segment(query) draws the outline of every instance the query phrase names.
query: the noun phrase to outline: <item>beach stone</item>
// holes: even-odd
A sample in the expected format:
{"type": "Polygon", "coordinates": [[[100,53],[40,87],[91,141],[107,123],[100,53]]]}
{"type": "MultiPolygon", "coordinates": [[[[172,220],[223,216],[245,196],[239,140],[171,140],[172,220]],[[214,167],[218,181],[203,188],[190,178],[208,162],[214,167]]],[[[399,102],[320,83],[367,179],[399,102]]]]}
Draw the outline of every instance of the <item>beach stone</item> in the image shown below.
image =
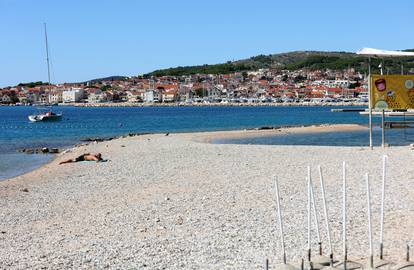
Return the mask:
{"type": "Polygon", "coordinates": [[[275,128],[271,126],[262,126],[264,127],[260,127],[256,130],[270,130],[275,128]]]}
{"type": "Polygon", "coordinates": [[[183,223],[183,218],[180,216],[179,216],[176,223],[178,225],[182,225],[183,223]]]}
{"type": "Polygon", "coordinates": [[[29,192],[28,188],[24,188],[20,189],[20,191],[25,192],[29,192]]]}
{"type": "Polygon", "coordinates": [[[59,153],[59,149],[57,148],[51,148],[49,151],[49,153],[59,153]]]}
{"type": "Polygon", "coordinates": [[[34,154],[35,152],[35,150],[33,149],[24,149],[24,151],[22,152],[29,154],[34,154]]]}
{"type": "Polygon", "coordinates": [[[45,147],[44,147],[39,150],[43,153],[49,153],[49,148],[45,147]]]}

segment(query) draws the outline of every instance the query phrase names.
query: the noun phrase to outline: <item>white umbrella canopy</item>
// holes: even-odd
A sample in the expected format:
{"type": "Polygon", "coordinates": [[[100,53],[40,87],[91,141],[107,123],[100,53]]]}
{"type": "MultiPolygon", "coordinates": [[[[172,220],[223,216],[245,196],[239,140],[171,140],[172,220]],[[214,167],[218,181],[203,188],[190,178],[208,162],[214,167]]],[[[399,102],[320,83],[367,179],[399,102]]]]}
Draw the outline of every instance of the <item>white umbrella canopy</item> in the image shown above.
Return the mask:
{"type": "Polygon", "coordinates": [[[371,48],[364,48],[360,50],[355,53],[359,55],[374,56],[393,57],[399,57],[410,56],[414,56],[414,52],[395,51],[387,50],[383,50],[371,48]]]}

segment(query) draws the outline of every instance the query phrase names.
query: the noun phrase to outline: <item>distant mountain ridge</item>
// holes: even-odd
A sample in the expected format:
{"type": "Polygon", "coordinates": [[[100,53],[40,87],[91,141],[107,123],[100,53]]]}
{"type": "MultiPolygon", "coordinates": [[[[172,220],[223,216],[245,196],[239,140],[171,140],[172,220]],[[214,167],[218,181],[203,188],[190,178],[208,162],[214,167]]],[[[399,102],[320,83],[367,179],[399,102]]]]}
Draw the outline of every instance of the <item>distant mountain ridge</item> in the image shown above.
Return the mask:
{"type": "Polygon", "coordinates": [[[108,76],[110,77],[99,78],[90,80],[85,82],[86,83],[98,83],[104,81],[116,81],[125,80],[129,78],[126,76],[108,76]]]}
{"type": "MultiPolygon", "coordinates": [[[[367,70],[367,57],[361,56],[351,52],[339,51],[335,52],[323,51],[294,51],[292,52],[254,56],[247,59],[238,60],[220,64],[204,65],[178,67],[156,70],[145,75],[146,77],[151,76],[163,76],[167,75],[176,76],[196,74],[223,74],[240,71],[245,71],[256,70],[262,68],[275,68],[292,70],[296,70],[304,68],[311,69],[324,69],[341,70],[349,68],[353,68],[363,72],[367,70]]],[[[414,57],[406,57],[404,58],[388,58],[384,59],[384,64],[389,68],[390,72],[399,70],[402,61],[407,68],[414,68],[414,57]]],[[[378,66],[381,60],[372,58],[372,67],[378,66]]],[[[406,51],[414,51],[414,49],[403,50],[406,51]]]]}
{"type": "MultiPolygon", "coordinates": [[[[354,68],[359,71],[366,72],[368,64],[367,57],[358,55],[356,53],[341,51],[294,51],[290,52],[267,55],[259,55],[244,59],[218,64],[210,64],[190,66],[182,66],[156,70],[143,75],[147,78],[153,76],[177,76],[199,74],[226,74],[234,72],[250,71],[265,68],[272,68],[294,70],[306,68],[311,70],[318,69],[324,69],[341,70],[349,68],[354,68]]],[[[384,60],[384,63],[390,72],[399,72],[401,62],[407,69],[414,68],[414,57],[406,57],[402,58],[389,58],[384,60]]],[[[128,76],[110,76],[108,77],[94,79],[84,82],[93,84],[105,81],[127,80],[128,76]]],[[[381,60],[373,58],[371,67],[375,70],[381,60]]],[[[409,51],[414,52],[414,49],[406,49],[405,51],[409,51]]]]}

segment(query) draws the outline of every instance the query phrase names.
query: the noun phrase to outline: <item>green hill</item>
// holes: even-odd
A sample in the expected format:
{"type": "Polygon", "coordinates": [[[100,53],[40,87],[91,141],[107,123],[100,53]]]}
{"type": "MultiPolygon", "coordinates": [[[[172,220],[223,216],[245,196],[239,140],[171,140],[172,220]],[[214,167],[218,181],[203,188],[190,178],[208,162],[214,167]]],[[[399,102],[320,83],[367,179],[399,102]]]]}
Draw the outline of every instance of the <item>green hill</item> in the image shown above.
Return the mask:
{"type": "MultiPolygon", "coordinates": [[[[368,61],[366,57],[360,56],[354,53],[345,52],[302,51],[292,52],[268,55],[260,55],[245,59],[220,64],[193,66],[176,67],[172,68],[156,70],[144,76],[176,76],[196,74],[226,74],[239,71],[243,71],[256,70],[262,68],[270,68],[294,70],[303,69],[307,69],[311,70],[322,69],[341,70],[349,68],[354,68],[359,71],[366,72],[368,65],[368,61]]],[[[407,58],[387,58],[383,60],[386,68],[391,72],[398,72],[400,69],[400,63],[402,62],[406,68],[414,68],[414,56],[407,58]]],[[[372,66],[374,70],[379,66],[381,60],[372,58],[372,66]]],[[[413,51],[412,49],[405,51],[413,51]]]]}

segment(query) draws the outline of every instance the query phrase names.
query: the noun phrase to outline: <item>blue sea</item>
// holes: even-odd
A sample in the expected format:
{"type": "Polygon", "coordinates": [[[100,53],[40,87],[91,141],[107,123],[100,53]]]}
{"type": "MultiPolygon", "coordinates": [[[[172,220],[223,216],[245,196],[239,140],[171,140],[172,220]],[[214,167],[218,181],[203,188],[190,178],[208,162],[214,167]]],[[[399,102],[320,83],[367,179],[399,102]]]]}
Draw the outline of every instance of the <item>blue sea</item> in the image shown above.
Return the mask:
{"type": "MultiPolygon", "coordinates": [[[[109,137],[131,133],[151,133],[182,132],[228,130],[254,128],[264,126],[297,126],[319,124],[333,124],[350,123],[367,125],[368,118],[356,112],[337,113],[330,110],[336,107],[303,107],[299,106],[281,107],[268,106],[252,107],[226,107],[222,106],[184,107],[101,107],[92,108],[82,107],[59,106],[52,109],[56,112],[63,112],[63,120],[56,122],[44,122],[30,123],[27,116],[37,110],[33,107],[6,107],[0,107],[0,179],[9,178],[36,168],[52,158],[48,155],[32,155],[17,153],[18,149],[40,147],[64,147],[71,146],[86,138],[97,137],[109,137]]],[[[216,143],[286,144],[368,145],[368,132],[364,131],[343,133],[335,132],[331,133],[291,135],[287,136],[216,141],[216,143]]],[[[398,130],[387,130],[387,137],[392,145],[408,144],[414,140],[414,131],[398,130]]],[[[380,129],[375,130],[375,143],[380,145],[380,129]]],[[[379,118],[374,118],[375,124],[379,124],[379,118]]]]}

